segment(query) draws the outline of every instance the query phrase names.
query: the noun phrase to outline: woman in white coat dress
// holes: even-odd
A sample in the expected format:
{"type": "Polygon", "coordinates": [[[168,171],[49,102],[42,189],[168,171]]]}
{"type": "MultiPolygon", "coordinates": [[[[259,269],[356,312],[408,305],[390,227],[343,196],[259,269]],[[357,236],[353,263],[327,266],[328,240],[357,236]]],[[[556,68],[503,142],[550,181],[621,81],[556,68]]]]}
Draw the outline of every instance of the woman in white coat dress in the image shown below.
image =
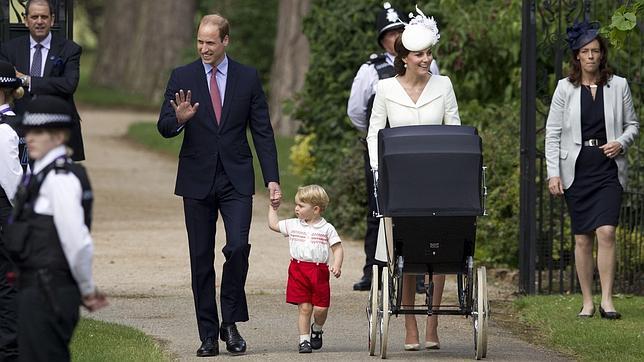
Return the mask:
{"type": "Polygon", "coordinates": [[[559,81],[552,100],[546,126],[545,149],[550,194],[564,195],[570,215],[572,232],[575,236],[575,264],[584,303],[578,317],[593,317],[595,310],[592,298],[593,260],[593,245],[595,234],[598,241],[597,262],[602,293],[599,309],[602,318],[618,320],[621,316],[613,305],[612,294],[615,266],[616,227],[618,222],[622,191],[625,187],[627,178],[627,161],[625,153],[638,134],[639,124],[634,109],[627,80],[612,74],[607,65],[607,47],[605,42],[598,34],[598,26],[584,22],[568,28],[568,40],[572,53],[569,76],[559,81]]]}
{"type": "MultiPolygon", "coordinates": [[[[445,76],[430,74],[429,69],[432,59],[432,48],[437,42],[440,36],[434,19],[419,12],[419,15],[412,19],[395,43],[396,57],[394,61],[396,77],[380,80],[378,83],[368,130],[367,140],[371,167],[375,172],[378,168],[378,154],[377,135],[379,130],[385,128],[388,121],[390,127],[438,124],[460,125],[457,102],[450,79],[445,76]]],[[[406,336],[404,344],[405,350],[420,350],[417,322],[414,315],[405,315],[406,336]]],[[[428,349],[439,349],[440,345],[437,333],[438,320],[436,315],[427,318],[425,342],[424,347],[428,349]]],[[[415,296],[415,277],[411,275],[404,275],[402,288],[403,292],[402,305],[413,305],[415,296]]],[[[434,275],[433,280],[434,284],[433,305],[440,305],[445,279],[445,275],[434,275]]]]}

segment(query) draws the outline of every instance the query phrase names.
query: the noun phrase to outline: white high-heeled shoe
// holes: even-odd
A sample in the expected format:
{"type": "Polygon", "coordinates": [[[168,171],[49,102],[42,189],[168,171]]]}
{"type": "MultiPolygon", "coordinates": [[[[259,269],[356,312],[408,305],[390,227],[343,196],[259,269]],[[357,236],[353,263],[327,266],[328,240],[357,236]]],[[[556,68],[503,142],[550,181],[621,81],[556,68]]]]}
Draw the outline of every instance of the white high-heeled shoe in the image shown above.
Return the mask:
{"type": "Polygon", "coordinates": [[[440,342],[426,341],[425,344],[425,348],[428,349],[440,349],[440,342]]]}
{"type": "Polygon", "coordinates": [[[404,347],[405,351],[419,351],[420,349],[420,344],[404,344],[404,347]]]}

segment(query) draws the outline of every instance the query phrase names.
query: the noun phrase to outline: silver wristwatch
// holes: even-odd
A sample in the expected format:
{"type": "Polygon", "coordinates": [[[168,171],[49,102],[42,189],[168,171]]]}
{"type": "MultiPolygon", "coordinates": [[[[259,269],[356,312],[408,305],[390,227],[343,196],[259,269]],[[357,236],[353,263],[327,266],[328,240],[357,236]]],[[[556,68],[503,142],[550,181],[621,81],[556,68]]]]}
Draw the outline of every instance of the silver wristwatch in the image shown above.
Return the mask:
{"type": "Polygon", "coordinates": [[[24,75],[18,78],[22,80],[22,86],[24,86],[25,87],[30,85],[30,76],[28,75],[24,75]]]}

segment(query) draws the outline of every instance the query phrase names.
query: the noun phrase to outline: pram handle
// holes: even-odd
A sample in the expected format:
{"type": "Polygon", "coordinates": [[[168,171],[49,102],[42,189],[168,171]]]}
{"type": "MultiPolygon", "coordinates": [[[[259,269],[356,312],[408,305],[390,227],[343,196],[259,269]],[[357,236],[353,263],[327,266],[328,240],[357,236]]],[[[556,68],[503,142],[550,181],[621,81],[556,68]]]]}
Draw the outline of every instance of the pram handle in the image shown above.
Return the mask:
{"type": "Polygon", "coordinates": [[[488,194],[486,183],[486,176],[487,166],[482,166],[482,192],[483,206],[482,204],[483,212],[483,216],[487,216],[488,215],[486,207],[487,196],[488,194]]]}
{"type": "Polygon", "coordinates": [[[373,216],[378,218],[383,216],[380,212],[379,202],[378,197],[378,170],[376,169],[372,169],[373,177],[373,184],[374,182],[373,189],[375,202],[376,206],[376,210],[374,211],[373,212],[373,216]]]}

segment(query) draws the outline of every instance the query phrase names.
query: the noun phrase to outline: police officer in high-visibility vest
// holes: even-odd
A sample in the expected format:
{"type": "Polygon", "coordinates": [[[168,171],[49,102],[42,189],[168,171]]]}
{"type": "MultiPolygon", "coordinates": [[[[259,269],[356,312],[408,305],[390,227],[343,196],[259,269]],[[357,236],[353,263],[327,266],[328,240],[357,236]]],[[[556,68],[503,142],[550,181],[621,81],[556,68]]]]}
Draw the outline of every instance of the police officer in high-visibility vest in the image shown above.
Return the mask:
{"type": "Polygon", "coordinates": [[[84,166],[72,162],[65,144],[69,138],[73,120],[72,111],[65,100],[54,96],[38,96],[28,104],[21,125],[25,131],[29,155],[34,161],[32,170],[25,175],[15,195],[14,208],[5,233],[6,245],[18,267],[18,342],[20,359],[27,361],[69,361],[70,357],[68,346],[79,317],[79,305],[84,305],[90,312],[108,305],[105,296],[98,292],[92,277],[93,242],[89,232],[91,221],[93,195],[84,166]]]}
{"type": "MultiPolygon", "coordinates": [[[[347,108],[347,114],[356,128],[366,134],[378,80],[393,77],[395,73],[393,63],[396,54],[394,48],[395,39],[403,32],[405,23],[409,21],[406,15],[392,7],[389,3],[385,2],[381,11],[377,14],[376,23],[378,34],[378,43],[384,52],[380,54],[372,54],[369,60],[360,67],[353,82],[347,108]]],[[[353,285],[353,290],[369,290],[371,285],[372,266],[380,264],[375,259],[375,254],[378,232],[379,220],[372,215],[376,208],[373,187],[373,176],[370,166],[367,150],[365,146],[364,157],[365,172],[369,210],[367,217],[367,229],[365,237],[365,247],[366,261],[363,270],[363,277],[353,285]]],[[[435,61],[431,61],[430,68],[431,74],[438,74],[439,70],[435,61]]]]}

